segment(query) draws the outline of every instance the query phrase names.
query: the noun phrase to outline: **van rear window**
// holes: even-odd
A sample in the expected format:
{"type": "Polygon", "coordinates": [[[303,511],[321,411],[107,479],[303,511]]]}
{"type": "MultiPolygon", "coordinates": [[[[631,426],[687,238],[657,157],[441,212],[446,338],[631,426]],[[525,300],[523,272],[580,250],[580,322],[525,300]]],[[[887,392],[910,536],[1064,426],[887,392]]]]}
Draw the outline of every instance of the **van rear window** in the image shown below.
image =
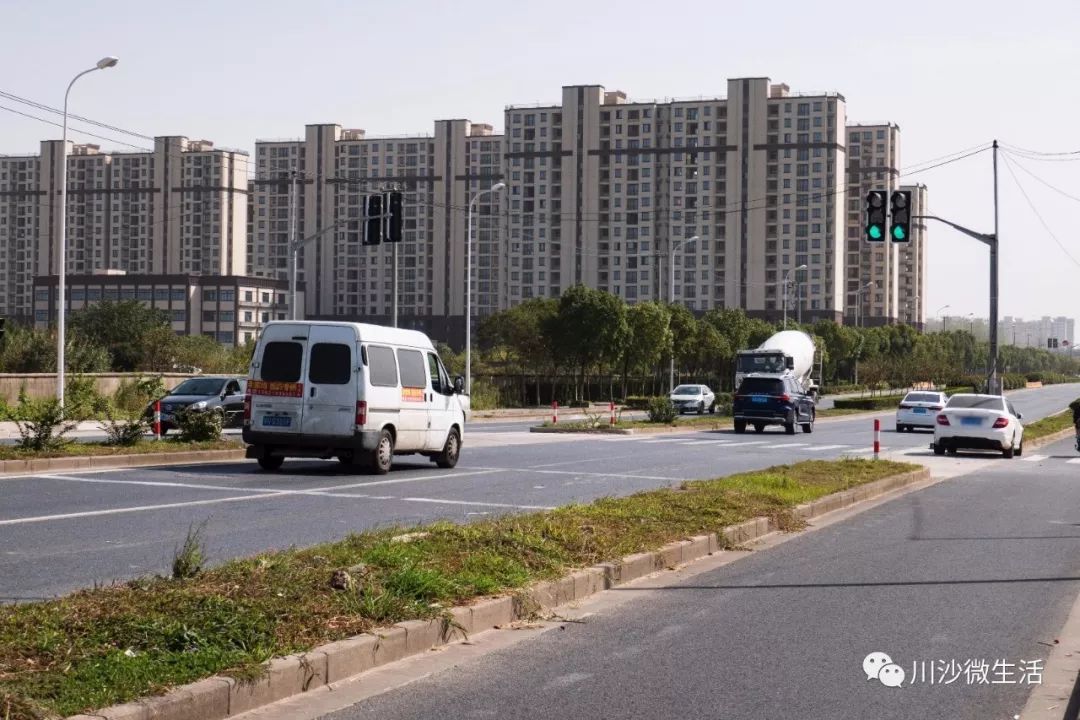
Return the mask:
{"type": "Polygon", "coordinates": [[[285,341],[268,342],[264,350],[260,370],[260,379],[265,381],[282,382],[299,382],[301,375],[303,348],[300,343],[285,341]]]}
{"type": "Polygon", "coordinates": [[[348,383],[352,374],[351,351],[348,345],[336,343],[317,343],[312,346],[309,373],[309,379],[312,383],[340,385],[348,383]]]}
{"type": "Polygon", "coordinates": [[[394,352],[390,348],[372,345],[367,347],[370,383],[374,386],[397,387],[397,366],[394,352]]]}

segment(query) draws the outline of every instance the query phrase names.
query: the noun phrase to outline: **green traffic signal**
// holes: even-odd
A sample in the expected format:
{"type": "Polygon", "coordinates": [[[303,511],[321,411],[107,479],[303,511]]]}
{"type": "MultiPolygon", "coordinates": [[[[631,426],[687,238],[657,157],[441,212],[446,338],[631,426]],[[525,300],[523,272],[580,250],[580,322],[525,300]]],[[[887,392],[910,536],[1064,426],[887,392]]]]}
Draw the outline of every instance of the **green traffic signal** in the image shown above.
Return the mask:
{"type": "Polygon", "coordinates": [[[881,227],[877,225],[871,225],[868,231],[869,236],[873,239],[877,240],[881,239],[883,235],[881,227]]]}
{"type": "Polygon", "coordinates": [[[904,228],[898,225],[893,227],[893,238],[898,241],[906,239],[904,228]]]}

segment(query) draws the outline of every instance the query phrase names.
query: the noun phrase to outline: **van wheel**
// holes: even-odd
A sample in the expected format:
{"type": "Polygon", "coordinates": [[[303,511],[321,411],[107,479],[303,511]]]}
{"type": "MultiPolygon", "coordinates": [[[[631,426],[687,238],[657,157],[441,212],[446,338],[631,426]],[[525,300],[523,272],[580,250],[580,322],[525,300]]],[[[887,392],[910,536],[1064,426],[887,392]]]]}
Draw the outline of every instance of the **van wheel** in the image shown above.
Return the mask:
{"type": "Polygon", "coordinates": [[[433,458],[438,467],[446,469],[454,468],[458,461],[460,453],[460,438],[457,428],[452,428],[449,433],[443,449],[440,453],[433,458]]]}
{"type": "Polygon", "coordinates": [[[284,461],[284,457],[266,454],[259,457],[257,461],[261,469],[268,471],[278,471],[282,466],[284,461]]]}
{"type": "Polygon", "coordinates": [[[371,454],[370,465],[372,472],[376,474],[387,474],[391,468],[392,464],[394,444],[393,439],[389,431],[385,429],[381,431],[378,442],[375,449],[371,454]]]}

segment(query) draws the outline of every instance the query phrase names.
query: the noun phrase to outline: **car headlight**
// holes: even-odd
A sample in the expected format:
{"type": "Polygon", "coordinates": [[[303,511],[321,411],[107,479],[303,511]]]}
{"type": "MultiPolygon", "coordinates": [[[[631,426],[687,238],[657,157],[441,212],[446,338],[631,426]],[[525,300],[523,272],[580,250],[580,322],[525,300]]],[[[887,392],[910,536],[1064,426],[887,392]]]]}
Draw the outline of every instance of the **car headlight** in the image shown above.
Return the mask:
{"type": "Polygon", "coordinates": [[[207,406],[207,401],[199,401],[192,404],[189,408],[196,410],[204,410],[207,406]]]}

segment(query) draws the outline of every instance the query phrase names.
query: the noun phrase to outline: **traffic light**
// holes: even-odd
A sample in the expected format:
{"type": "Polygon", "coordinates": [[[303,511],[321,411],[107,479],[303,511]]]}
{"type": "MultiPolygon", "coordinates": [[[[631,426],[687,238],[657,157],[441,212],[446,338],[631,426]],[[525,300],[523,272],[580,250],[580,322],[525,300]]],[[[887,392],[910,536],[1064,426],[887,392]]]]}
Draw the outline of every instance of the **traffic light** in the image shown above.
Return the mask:
{"type": "Polygon", "coordinates": [[[890,200],[890,237],[893,242],[909,242],[911,213],[910,205],[911,195],[910,191],[897,190],[892,192],[890,200]]]}
{"type": "Polygon", "coordinates": [[[1053,348],[1053,339],[1048,337],[1047,342],[1047,346],[1048,350],[1053,348]]]}
{"type": "Polygon", "coordinates": [[[376,245],[382,243],[383,233],[383,194],[373,194],[367,196],[366,200],[365,219],[365,229],[363,244],[367,246],[376,245]]]}
{"type": "Polygon", "coordinates": [[[0,317],[0,345],[3,345],[5,337],[5,328],[6,318],[0,317]]]}
{"type": "Polygon", "coordinates": [[[866,240],[872,242],[883,242],[884,238],[886,222],[886,212],[885,203],[887,194],[883,191],[870,191],[866,198],[867,223],[865,229],[866,240]]]}
{"type": "Polygon", "coordinates": [[[398,243],[402,241],[403,233],[403,194],[398,191],[392,191],[384,194],[383,204],[388,216],[386,226],[386,242],[398,243]]]}

